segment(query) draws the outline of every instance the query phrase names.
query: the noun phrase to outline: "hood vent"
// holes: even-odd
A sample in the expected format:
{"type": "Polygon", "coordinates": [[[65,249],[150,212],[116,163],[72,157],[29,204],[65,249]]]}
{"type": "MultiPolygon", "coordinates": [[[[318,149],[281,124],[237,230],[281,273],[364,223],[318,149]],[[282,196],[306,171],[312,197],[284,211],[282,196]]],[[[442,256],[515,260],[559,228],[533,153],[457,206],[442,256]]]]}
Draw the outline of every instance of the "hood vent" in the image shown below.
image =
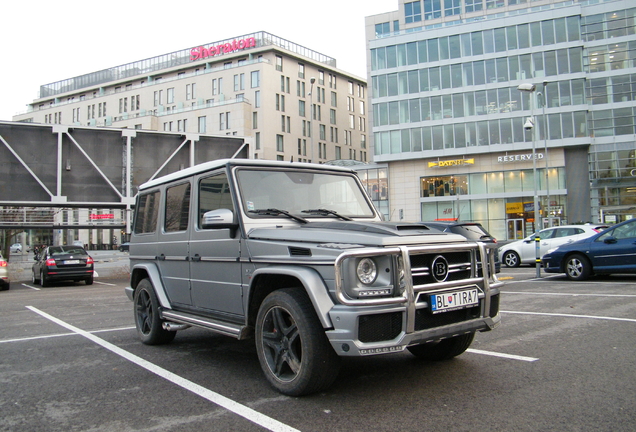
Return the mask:
{"type": "Polygon", "coordinates": [[[288,247],[289,252],[290,256],[312,256],[311,250],[306,248],[294,247],[288,247]]]}

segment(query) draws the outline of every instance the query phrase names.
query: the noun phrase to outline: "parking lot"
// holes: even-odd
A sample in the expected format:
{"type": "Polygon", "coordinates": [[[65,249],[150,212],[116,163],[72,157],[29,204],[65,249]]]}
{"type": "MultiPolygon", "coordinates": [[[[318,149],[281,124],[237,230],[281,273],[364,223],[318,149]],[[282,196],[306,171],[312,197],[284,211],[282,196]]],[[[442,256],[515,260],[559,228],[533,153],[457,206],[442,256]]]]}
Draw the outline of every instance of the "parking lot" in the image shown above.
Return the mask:
{"type": "Polygon", "coordinates": [[[183,330],[169,346],[145,346],[139,342],[132,322],[132,305],[122,291],[127,282],[120,271],[101,271],[94,285],[58,284],[46,289],[27,282],[12,281],[11,290],[0,292],[0,393],[1,431],[256,431],[261,430],[288,431],[634,431],[636,413],[636,276],[608,276],[575,283],[558,274],[535,279],[535,268],[502,269],[499,277],[506,281],[501,302],[502,324],[496,331],[478,334],[470,350],[452,361],[437,363],[418,362],[409,352],[366,358],[346,358],[336,384],[324,393],[301,398],[283,396],[271,389],[263,377],[252,341],[239,341],[197,329],[183,330]]]}

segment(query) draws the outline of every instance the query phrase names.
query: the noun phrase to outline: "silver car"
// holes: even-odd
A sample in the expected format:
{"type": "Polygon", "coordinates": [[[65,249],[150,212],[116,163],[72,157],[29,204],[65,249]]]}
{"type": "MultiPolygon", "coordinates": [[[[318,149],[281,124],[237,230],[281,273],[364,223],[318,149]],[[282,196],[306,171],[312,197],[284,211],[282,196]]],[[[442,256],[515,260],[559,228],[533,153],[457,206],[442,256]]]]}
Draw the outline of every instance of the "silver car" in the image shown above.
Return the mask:
{"type": "MultiPolygon", "coordinates": [[[[548,250],[589,237],[598,233],[608,227],[607,225],[591,224],[583,225],[567,225],[549,228],[539,231],[540,243],[539,259],[549,251],[548,250]]],[[[522,240],[515,241],[499,247],[499,257],[501,262],[508,267],[517,267],[523,264],[534,264],[536,259],[536,246],[535,241],[536,233],[534,233],[522,240]]]]}

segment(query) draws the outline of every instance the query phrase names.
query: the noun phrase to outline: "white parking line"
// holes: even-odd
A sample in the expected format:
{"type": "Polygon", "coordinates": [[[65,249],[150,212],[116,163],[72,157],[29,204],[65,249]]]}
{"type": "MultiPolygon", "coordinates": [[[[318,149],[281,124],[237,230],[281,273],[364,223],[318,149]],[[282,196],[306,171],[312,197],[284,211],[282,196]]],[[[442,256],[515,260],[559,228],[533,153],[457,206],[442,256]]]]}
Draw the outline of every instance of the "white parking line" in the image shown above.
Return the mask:
{"type": "Polygon", "coordinates": [[[600,316],[581,315],[571,314],[545,313],[533,312],[508,311],[500,310],[501,313],[528,315],[550,316],[559,317],[569,317],[574,318],[595,319],[602,320],[621,321],[632,322],[636,323],[636,319],[623,318],[600,316]]]}
{"type": "Polygon", "coordinates": [[[466,352],[470,352],[471,353],[487,355],[497,357],[523,361],[530,362],[538,361],[540,359],[536,358],[507,354],[493,352],[474,349],[469,348],[466,352]]]}
{"type": "MultiPolygon", "coordinates": [[[[78,336],[78,333],[57,333],[59,334],[45,335],[13,339],[4,340],[0,340],[0,343],[18,342],[35,340],[53,338],[57,337],[74,336],[78,336]]],[[[92,331],[90,333],[94,334],[97,333],[102,333],[116,331],[131,330],[136,328],[133,326],[128,326],[130,327],[125,327],[92,331]]]]}
{"type": "Polygon", "coordinates": [[[104,282],[94,281],[95,284],[98,284],[112,286],[117,286],[116,284],[106,283],[104,282]]]}
{"type": "Polygon", "coordinates": [[[21,285],[34,290],[42,290],[39,288],[28,285],[24,283],[21,284],[21,285]]]}
{"type": "Polygon", "coordinates": [[[275,432],[290,432],[294,431],[299,432],[298,430],[258,412],[208,389],[160,367],[152,363],[118,347],[90,333],[71,325],[40,310],[31,306],[25,306],[30,310],[55,323],[67,329],[84,337],[131,362],[177,385],[234,413],[262,427],[275,432]]]}

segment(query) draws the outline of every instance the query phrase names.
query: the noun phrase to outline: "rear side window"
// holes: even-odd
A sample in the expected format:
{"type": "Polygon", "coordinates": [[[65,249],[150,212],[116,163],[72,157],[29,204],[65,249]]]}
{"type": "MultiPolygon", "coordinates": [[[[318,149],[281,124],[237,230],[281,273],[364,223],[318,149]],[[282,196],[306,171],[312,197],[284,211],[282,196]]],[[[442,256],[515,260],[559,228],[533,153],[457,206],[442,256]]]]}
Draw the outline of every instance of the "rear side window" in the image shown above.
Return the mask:
{"type": "Polygon", "coordinates": [[[461,226],[456,226],[451,228],[451,231],[457,234],[459,234],[471,240],[480,240],[490,236],[481,226],[477,225],[463,225],[461,226]]]}
{"type": "Polygon", "coordinates": [[[185,231],[188,227],[190,200],[190,192],[191,188],[189,183],[187,183],[168,188],[167,187],[166,194],[165,221],[164,226],[165,232],[185,231]]]}
{"type": "Polygon", "coordinates": [[[134,233],[139,234],[155,232],[156,230],[159,202],[159,191],[154,192],[141,195],[138,199],[136,210],[136,216],[134,228],[134,233]]]}

